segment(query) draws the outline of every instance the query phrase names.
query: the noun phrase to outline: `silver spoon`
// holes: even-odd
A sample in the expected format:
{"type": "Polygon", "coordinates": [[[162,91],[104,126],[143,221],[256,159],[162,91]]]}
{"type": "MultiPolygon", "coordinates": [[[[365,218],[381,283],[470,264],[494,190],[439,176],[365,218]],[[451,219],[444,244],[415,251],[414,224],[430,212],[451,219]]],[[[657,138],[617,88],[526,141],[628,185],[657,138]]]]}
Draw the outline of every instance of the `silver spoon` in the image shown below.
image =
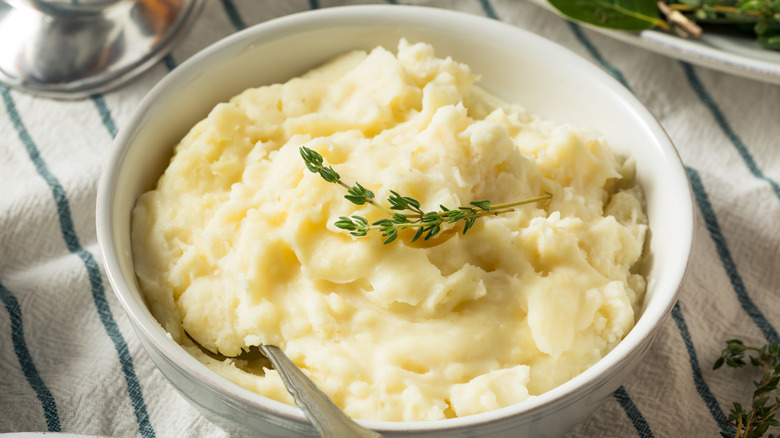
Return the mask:
{"type": "MultiPolygon", "coordinates": [[[[317,430],[322,438],[382,438],[381,434],[362,427],[348,416],[329,399],[289,358],[279,347],[271,345],[260,345],[259,348],[252,347],[237,357],[247,359],[259,357],[258,351],[268,359],[279,374],[287,390],[293,397],[297,405],[317,430]]],[[[200,344],[191,336],[185,332],[188,338],[206,354],[212,357],[225,359],[225,356],[211,352],[200,344]]]]}
{"type": "Polygon", "coordinates": [[[319,432],[323,438],[347,437],[364,438],[380,438],[381,434],[364,428],[350,418],[329,399],[286,355],[280,348],[270,345],[261,345],[260,349],[271,362],[281,377],[288,391],[292,395],[298,406],[319,432]]]}

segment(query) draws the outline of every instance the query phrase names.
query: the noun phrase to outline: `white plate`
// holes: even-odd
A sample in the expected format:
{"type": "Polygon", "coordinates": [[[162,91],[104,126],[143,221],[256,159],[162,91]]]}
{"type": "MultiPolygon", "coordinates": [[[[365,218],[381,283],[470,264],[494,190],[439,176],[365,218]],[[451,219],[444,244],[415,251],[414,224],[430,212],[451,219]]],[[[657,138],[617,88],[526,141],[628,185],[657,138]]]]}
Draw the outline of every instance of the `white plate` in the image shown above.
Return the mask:
{"type": "MultiPolygon", "coordinates": [[[[647,30],[636,33],[610,30],[590,25],[583,24],[583,26],[605,35],[651,51],[695,64],[744,77],[771,83],[780,84],[780,52],[761,48],[751,38],[704,32],[700,38],[684,38],[654,30],[647,30]]],[[[531,0],[536,4],[556,12],[545,0],[531,0]]]]}

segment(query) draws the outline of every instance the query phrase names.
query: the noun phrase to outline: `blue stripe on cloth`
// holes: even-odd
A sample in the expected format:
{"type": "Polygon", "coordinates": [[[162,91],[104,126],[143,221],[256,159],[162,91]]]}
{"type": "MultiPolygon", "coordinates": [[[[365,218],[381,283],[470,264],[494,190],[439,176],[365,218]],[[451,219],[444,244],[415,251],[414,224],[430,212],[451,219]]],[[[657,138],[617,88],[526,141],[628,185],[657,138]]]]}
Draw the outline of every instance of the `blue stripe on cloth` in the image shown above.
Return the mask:
{"type": "Polygon", "coordinates": [[[317,0],[309,0],[309,5],[310,9],[318,9],[320,8],[319,1],[317,0]]]}
{"type": "Polygon", "coordinates": [[[24,337],[22,314],[18,301],[11,291],[6,288],[0,282],[0,299],[4,304],[10,318],[12,343],[19,363],[28,383],[35,392],[37,397],[42,405],[47,425],[47,430],[51,432],[61,432],[60,420],[55,400],[51,393],[44,382],[41,378],[34,364],[24,337]]]}
{"type": "Polygon", "coordinates": [[[222,0],[223,7],[228,17],[233,25],[237,30],[241,30],[247,28],[246,24],[241,17],[239,13],[232,0],[222,0]]]}
{"type": "Polygon", "coordinates": [[[632,423],[635,429],[641,438],[653,438],[654,436],[649,425],[640,411],[630,398],[625,388],[621,385],[613,394],[613,396],[622,408],[632,423]]]}
{"type": "Polygon", "coordinates": [[[171,71],[175,69],[178,65],[174,57],[169,53],[163,58],[163,62],[168,71],[171,71]]]}
{"type": "Polygon", "coordinates": [[[685,73],[687,79],[691,87],[704,105],[708,108],[718,125],[729,140],[733,145],[749,170],[755,177],[769,183],[776,196],[780,199],[780,187],[777,182],[764,175],[740,137],[736,133],[730,125],[717,104],[708,93],[696,74],[694,68],[688,63],[680,61],[680,63],[685,73]]]}
{"type": "Polygon", "coordinates": [[[751,299],[742,280],[721,230],[716,216],[703,185],[700,177],[697,171],[687,166],[688,173],[695,199],[710,235],[716,246],[717,252],[737,296],[738,301],[745,312],[750,316],[754,323],[761,331],[768,342],[779,342],[778,333],[751,299]]]}
{"type": "Polygon", "coordinates": [[[713,418],[724,433],[733,436],[736,431],[731,425],[726,424],[727,418],[703,377],[700,366],[692,339],[678,302],[672,310],[672,316],[684,341],[685,347],[689,357],[689,361],[692,371],[695,387],[700,396],[709,410],[713,418]]]}
{"type": "Polygon", "coordinates": [[[592,43],[582,31],[581,27],[577,24],[567,20],[567,23],[577,39],[586,49],[589,53],[598,63],[601,67],[628,89],[631,90],[631,88],[620,70],[616,68],[606,61],[594,44],[592,43]]]}
{"type": "Polygon", "coordinates": [[[109,132],[112,138],[117,136],[117,128],[115,123],[111,115],[103,96],[99,94],[92,96],[92,99],[97,109],[103,123],[109,132]]]}
{"type": "MultiPolygon", "coordinates": [[[[91,96],[94,103],[104,125],[113,139],[115,138],[118,132],[117,126],[113,118],[102,94],[96,94],[91,96]]],[[[164,65],[168,71],[172,71],[177,65],[177,64],[171,53],[167,53],[162,60],[164,65]]]]}
{"type": "Polygon", "coordinates": [[[494,9],[489,1],[490,0],[479,0],[479,2],[486,16],[490,18],[498,20],[499,19],[494,9]]]}
{"type": "Polygon", "coordinates": [[[74,229],[68,200],[63,188],[57,179],[48,169],[28,131],[22,121],[8,87],[0,84],[0,91],[9,117],[17,133],[37,171],[50,187],[56,205],[61,231],[68,250],[79,257],[83,262],[87,271],[97,312],[109,337],[115,346],[127,386],[128,392],[134,409],[140,432],[146,438],[154,437],[155,433],[150,423],[146,407],[127,344],[120,331],[114,319],[103,288],[101,273],[97,263],[92,254],[81,247],[74,229]]]}
{"type": "MultiPolygon", "coordinates": [[[[92,99],[101,118],[103,125],[105,126],[112,138],[115,138],[118,133],[118,129],[105,100],[102,94],[96,94],[91,96],[92,99]]],[[[172,71],[177,65],[176,61],[170,53],[163,58],[163,63],[168,71],[172,71]]]]}

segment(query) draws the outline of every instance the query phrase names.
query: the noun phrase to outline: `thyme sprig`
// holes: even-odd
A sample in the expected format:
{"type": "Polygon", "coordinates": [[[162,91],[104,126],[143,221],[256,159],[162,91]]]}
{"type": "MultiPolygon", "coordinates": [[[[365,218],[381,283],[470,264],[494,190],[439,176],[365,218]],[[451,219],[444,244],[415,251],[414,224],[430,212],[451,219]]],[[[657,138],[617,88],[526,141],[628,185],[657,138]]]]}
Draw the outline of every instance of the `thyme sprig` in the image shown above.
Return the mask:
{"type": "MultiPolygon", "coordinates": [[[[759,348],[745,345],[741,340],[735,339],[726,342],[726,346],[712,368],[717,369],[724,365],[734,368],[741,368],[747,365],[745,354],[749,352],[758,354],[749,356],[750,364],[761,369],[763,375],[759,381],[754,382],[755,388],[752,396],[750,409],[746,411],[740,403],[734,402],[726,423],[736,427],[735,436],[725,432],[721,432],[721,436],[725,438],[758,438],[763,436],[770,427],[780,426],[780,421],[775,419],[776,412],[780,406],[780,399],[776,396],[771,400],[770,394],[776,390],[780,381],[780,347],[774,342],[759,348]]],[[[768,438],[774,438],[771,433],[768,438]]]]}
{"type": "Polygon", "coordinates": [[[410,242],[414,242],[421,238],[428,240],[441,232],[444,226],[463,221],[463,235],[470,229],[478,218],[486,216],[493,216],[513,211],[518,206],[553,198],[551,193],[510,203],[494,204],[487,200],[470,202],[468,206],[463,206],[453,209],[440,205],[440,210],[427,212],[422,209],[419,201],[411,197],[403,196],[391,189],[388,198],[389,208],[378,203],[373,192],[356,182],[352,185],[346,184],[331,166],[326,166],[322,155],[302,145],[300,153],[308,170],[319,175],[327,182],[337,184],[347,189],[346,199],[357,205],[369,204],[384,212],[388,217],[369,223],[368,219],[360,215],[342,216],[334,223],[336,227],[350,232],[352,236],[361,237],[366,236],[370,230],[379,230],[384,238],[383,244],[387,244],[395,240],[402,229],[417,229],[410,242]]]}

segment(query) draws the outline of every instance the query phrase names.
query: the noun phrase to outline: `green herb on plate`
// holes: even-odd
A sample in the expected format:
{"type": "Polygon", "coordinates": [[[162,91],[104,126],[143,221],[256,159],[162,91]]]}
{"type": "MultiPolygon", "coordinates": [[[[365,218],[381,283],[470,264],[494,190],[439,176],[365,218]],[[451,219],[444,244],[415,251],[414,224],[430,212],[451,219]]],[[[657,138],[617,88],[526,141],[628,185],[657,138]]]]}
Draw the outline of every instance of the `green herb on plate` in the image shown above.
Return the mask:
{"type": "Polygon", "coordinates": [[[750,34],[758,44],[766,48],[780,50],[780,0],[591,0],[548,0],[550,4],[563,15],[571,20],[611,29],[636,32],[654,28],[673,32],[679,35],[698,37],[702,32],[702,27],[708,27],[722,31],[732,31],[750,34]]]}

